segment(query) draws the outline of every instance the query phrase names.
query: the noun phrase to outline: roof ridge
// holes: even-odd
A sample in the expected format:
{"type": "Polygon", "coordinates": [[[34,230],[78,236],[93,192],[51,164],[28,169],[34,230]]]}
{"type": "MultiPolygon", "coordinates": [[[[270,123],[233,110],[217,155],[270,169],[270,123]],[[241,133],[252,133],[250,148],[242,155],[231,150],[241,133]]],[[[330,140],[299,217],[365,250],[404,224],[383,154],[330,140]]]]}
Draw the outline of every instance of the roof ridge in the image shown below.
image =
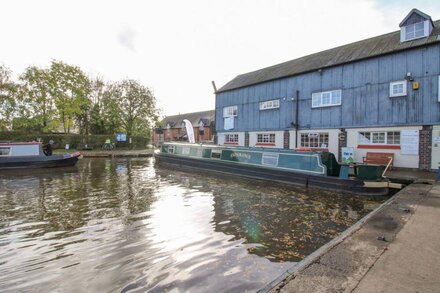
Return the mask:
{"type": "MultiPolygon", "coordinates": [[[[386,38],[390,38],[394,36],[400,35],[400,30],[396,30],[391,32],[372,37],[367,38],[357,41],[316,52],[293,59],[285,61],[280,63],[244,73],[238,75],[220,88],[217,93],[234,89],[249,85],[255,84],[270,80],[275,79],[281,78],[286,76],[298,74],[312,70],[314,69],[305,70],[297,72],[294,74],[289,74],[282,76],[278,76],[271,79],[267,79],[261,80],[255,82],[251,82],[241,86],[232,86],[233,82],[237,80],[253,74],[258,74],[262,73],[288,65],[296,62],[300,62],[314,57],[314,56],[318,56],[325,55],[325,53],[343,50],[363,43],[369,43],[375,40],[380,40],[386,38]]],[[[345,62],[337,62],[331,65],[325,64],[320,64],[322,65],[313,68],[322,68],[339,65],[345,63],[349,61],[353,62],[354,61],[374,56],[377,56],[399,50],[396,48],[387,52],[379,54],[372,54],[371,56],[357,57],[350,59],[345,62]]],[[[440,19],[435,21],[434,22],[434,29],[438,29],[440,26],[440,19]]],[[[412,48],[418,45],[411,45],[409,46],[403,47],[400,49],[407,49],[412,48]]],[[[374,45],[373,48],[369,48],[374,50],[374,45]]]]}

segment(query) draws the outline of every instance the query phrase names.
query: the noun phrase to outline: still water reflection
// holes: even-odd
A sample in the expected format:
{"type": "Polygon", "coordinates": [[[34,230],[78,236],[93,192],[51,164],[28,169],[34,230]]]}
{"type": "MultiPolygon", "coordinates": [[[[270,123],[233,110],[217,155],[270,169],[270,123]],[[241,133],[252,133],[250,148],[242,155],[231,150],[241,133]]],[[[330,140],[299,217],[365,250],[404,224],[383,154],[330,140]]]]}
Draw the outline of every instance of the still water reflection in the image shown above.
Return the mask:
{"type": "Polygon", "coordinates": [[[304,257],[340,233],[378,205],[381,201],[289,187],[247,180],[201,174],[193,174],[155,167],[152,159],[84,159],[74,168],[0,173],[0,291],[85,291],[160,292],[175,289],[194,292],[240,292],[259,289],[304,257]]]}

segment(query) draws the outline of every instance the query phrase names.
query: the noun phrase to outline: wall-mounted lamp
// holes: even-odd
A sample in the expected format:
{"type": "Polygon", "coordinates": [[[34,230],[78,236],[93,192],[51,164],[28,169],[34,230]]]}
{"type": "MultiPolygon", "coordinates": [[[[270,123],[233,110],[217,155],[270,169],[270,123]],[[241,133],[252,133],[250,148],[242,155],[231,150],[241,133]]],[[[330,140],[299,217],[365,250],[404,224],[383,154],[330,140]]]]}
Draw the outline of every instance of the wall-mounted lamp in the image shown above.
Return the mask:
{"type": "Polygon", "coordinates": [[[406,77],[407,80],[412,81],[415,79],[413,78],[411,72],[407,72],[406,77]]]}

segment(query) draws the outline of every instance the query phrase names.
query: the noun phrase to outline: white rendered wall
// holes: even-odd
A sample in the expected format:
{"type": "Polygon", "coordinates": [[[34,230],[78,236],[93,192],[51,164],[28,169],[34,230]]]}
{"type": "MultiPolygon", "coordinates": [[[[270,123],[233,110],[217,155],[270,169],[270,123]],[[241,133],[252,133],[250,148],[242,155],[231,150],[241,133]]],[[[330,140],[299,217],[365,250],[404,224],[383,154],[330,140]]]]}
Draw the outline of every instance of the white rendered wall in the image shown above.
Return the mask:
{"type": "Polygon", "coordinates": [[[361,163],[363,162],[363,157],[365,157],[368,152],[373,152],[394,153],[394,161],[393,165],[396,167],[411,168],[419,168],[419,155],[402,155],[400,149],[358,149],[358,133],[363,131],[367,132],[378,131],[390,131],[413,130],[421,130],[422,127],[415,126],[413,127],[397,127],[375,128],[363,128],[347,129],[347,147],[354,147],[354,158],[356,162],[361,163]]]}

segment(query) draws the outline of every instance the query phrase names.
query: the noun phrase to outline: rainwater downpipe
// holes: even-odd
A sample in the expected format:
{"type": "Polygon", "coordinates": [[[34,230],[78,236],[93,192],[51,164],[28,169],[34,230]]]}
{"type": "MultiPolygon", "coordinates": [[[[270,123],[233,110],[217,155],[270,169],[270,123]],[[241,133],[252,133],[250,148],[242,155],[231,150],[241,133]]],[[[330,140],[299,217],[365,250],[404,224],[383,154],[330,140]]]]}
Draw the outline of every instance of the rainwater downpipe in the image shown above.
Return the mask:
{"type": "Polygon", "coordinates": [[[295,124],[295,148],[298,148],[298,139],[299,117],[298,118],[299,112],[299,90],[296,90],[296,94],[295,98],[296,102],[296,107],[295,124]]]}

